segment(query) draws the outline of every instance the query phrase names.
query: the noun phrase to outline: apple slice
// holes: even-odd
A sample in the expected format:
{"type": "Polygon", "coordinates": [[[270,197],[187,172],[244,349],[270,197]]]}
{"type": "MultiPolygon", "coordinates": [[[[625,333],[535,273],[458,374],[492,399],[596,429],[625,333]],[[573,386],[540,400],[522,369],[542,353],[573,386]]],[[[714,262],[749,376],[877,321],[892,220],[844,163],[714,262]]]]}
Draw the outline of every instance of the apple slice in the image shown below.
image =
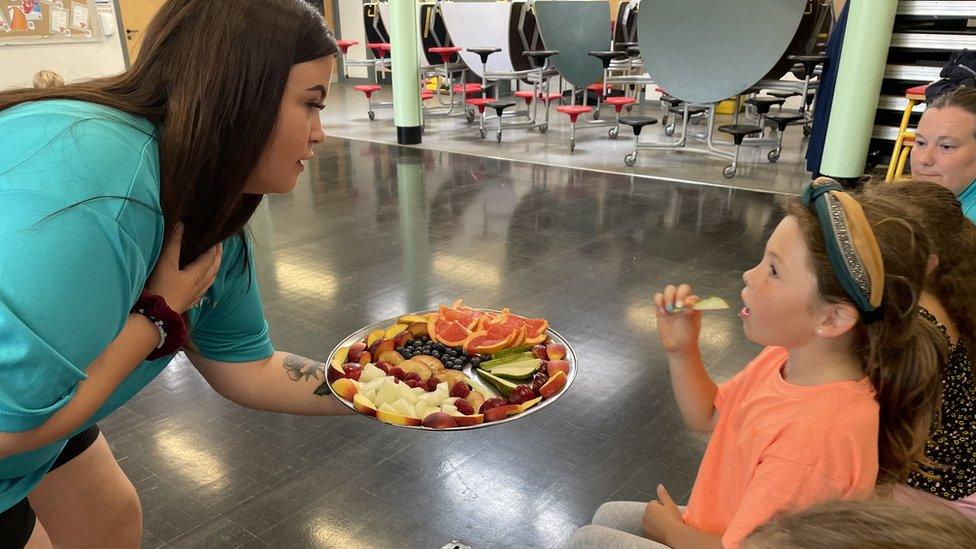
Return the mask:
{"type": "Polygon", "coordinates": [[[364,366],[372,361],[372,354],[368,351],[364,351],[359,354],[357,362],[364,366]]]}
{"type": "Polygon", "coordinates": [[[413,359],[403,361],[398,365],[404,372],[406,374],[414,373],[420,376],[421,381],[426,382],[433,374],[431,368],[423,362],[413,359]]]}
{"type": "Polygon", "coordinates": [[[458,426],[464,427],[476,425],[480,424],[484,422],[484,416],[481,414],[465,416],[467,415],[456,416],[452,416],[457,423],[458,426]]]}
{"type": "Polygon", "coordinates": [[[341,397],[347,400],[352,401],[357,393],[358,389],[356,384],[353,380],[346,378],[338,378],[332,385],[334,392],[341,397]]]}
{"type": "Polygon", "coordinates": [[[498,421],[505,418],[509,415],[521,411],[520,405],[510,404],[495,407],[490,409],[484,413],[484,422],[498,421]]]}
{"type": "Polygon", "coordinates": [[[425,417],[422,423],[424,427],[433,428],[449,428],[458,426],[457,419],[449,414],[442,412],[434,412],[425,417]]]}
{"type": "Polygon", "coordinates": [[[338,366],[341,370],[341,365],[345,363],[349,351],[349,347],[340,347],[335,353],[330,361],[333,366],[338,366]]]}
{"type": "Polygon", "coordinates": [[[436,374],[445,370],[445,367],[442,361],[432,356],[428,355],[417,355],[411,359],[422,362],[428,366],[432,372],[436,374]]]}
{"type": "Polygon", "coordinates": [[[384,403],[377,408],[376,417],[377,419],[384,422],[395,425],[410,426],[421,426],[421,420],[417,418],[405,416],[396,412],[389,404],[384,403]]]}
{"type": "Polygon", "coordinates": [[[367,336],[366,341],[367,347],[373,346],[373,343],[383,338],[385,331],[383,330],[372,330],[367,336]]]}
{"type": "Polygon", "coordinates": [[[566,357],[566,349],[564,345],[558,344],[547,344],[546,347],[547,354],[548,356],[548,360],[560,360],[566,357]]]}
{"type": "Polygon", "coordinates": [[[326,378],[330,384],[336,380],[340,378],[346,377],[345,369],[344,371],[342,364],[337,364],[333,363],[329,368],[326,374],[326,378]]]}
{"type": "Polygon", "coordinates": [[[394,324],[386,329],[385,338],[391,340],[398,334],[406,329],[408,325],[406,324],[394,324]]]}
{"type": "Polygon", "coordinates": [[[568,362],[564,360],[552,360],[548,362],[547,371],[547,375],[551,377],[558,371],[562,372],[568,376],[570,367],[568,362]]]}
{"type": "Polygon", "coordinates": [[[730,308],[729,304],[721,298],[715,296],[711,296],[696,303],[692,306],[692,309],[702,311],[721,310],[730,308]]]}
{"type": "Polygon", "coordinates": [[[544,399],[541,396],[534,399],[525,402],[521,404],[519,412],[523,412],[532,407],[536,405],[544,399]]]}
{"type": "Polygon", "coordinates": [[[428,325],[426,320],[425,320],[412,323],[407,326],[406,330],[412,333],[414,338],[424,337],[429,335],[428,330],[428,325]]]}
{"type": "Polygon", "coordinates": [[[393,366],[399,366],[405,359],[401,354],[394,350],[389,350],[391,351],[386,351],[381,354],[377,356],[377,360],[381,362],[385,362],[393,366]]]}
{"type": "Polygon", "coordinates": [[[539,393],[542,397],[547,399],[553,396],[561,390],[566,385],[567,377],[562,371],[557,371],[546,383],[539,388],[539,393]]]}
{"type": "Polygon", "coordinates": [[[361,393],[355,393],[353,400],[354,409],[361,413],[374,417],[376,416],[377,410],[373,402],[361,393]]]}
{"type": "Polygon", "coordinates": [[[360,354],[365,351],[367,347],[365,343],[361,341],[357,341],[350,345],[345,362],[358,362],[360,354]]]}
{"type": "Polygon", "coordinates": [[[409,314],[400,317],[397,321],[398,324],[403,324],[407,325],[415,323],[422,323],[426,324],[427,320],[425,316],[409,314]]]}
{"type": "Polygon", "coordinates": [[[473,389],[464,399],[472,406],[473,410],[478,411],[481,407],[485,400],[485,396],[479,391],[473,389]]]}

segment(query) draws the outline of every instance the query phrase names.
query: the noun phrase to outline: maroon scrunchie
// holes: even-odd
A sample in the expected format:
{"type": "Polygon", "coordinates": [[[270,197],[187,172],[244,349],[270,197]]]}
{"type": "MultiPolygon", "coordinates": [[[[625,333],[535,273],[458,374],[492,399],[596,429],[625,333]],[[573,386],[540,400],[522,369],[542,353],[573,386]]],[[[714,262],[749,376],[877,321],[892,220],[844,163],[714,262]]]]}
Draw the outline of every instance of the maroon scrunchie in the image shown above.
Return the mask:
{"type": "Polygon", "coordinates": [[[160,334],[160,343],[155,350],[150,353],[146,359],[150,361],[166,356],[174,354],[184,347],[187,341],[188,331],[186,323],[183,317],[169,307],[164,298],[144,289],[140,297],[130,311],[145,316],[156,326],[160,334]]]}

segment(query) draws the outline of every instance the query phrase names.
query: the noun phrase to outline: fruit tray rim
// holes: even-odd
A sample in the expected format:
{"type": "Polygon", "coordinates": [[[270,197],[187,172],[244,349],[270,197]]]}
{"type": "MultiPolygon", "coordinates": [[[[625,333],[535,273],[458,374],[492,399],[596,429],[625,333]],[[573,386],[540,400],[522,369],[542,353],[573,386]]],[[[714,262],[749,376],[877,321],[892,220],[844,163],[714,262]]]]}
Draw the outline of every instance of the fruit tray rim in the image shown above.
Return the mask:
{"type": "MultiPolygon", "coordinates": [[[[348,408],[354,411],[358,415],[364,416],[385,425],[393,427],[435,432],[472,430],[496,426],[517,420],[544,408],[559,399],[569,390],[575,379],[578,369],[576,353],[569,342],[557,331],[548,326],[546,332],[553,343],[563,345],[566,350],[566,355],[563,359],[570,363],[570,369],[565,386],[558,393],[523,412],[513,415],[501,420],[490,422],[485,422],[475,425],[440,428],[406,425],[395,425],[381,421],[375,417],[355,409],[353,403],[337,394],[332,386],[332,383],[328,383],[330,393],[348,408]]],[[[344,338],[332,349],[326,362],[331,369],[332,359],[340,349],[362,339],[372,331],[383,327],[387,327],[405,315],[425,315],[438,312],[440,309],[428,309],[421,311],[401,314],[360,328],[344,338]]],[[[501,396],[500,392],[480,378],[469,363],[462,371],[480,387],[488,390],[496,396],[501,396]]],[[[477,307],[469,308],[482,312],[499,314],[502,310],[477,307]]]]}

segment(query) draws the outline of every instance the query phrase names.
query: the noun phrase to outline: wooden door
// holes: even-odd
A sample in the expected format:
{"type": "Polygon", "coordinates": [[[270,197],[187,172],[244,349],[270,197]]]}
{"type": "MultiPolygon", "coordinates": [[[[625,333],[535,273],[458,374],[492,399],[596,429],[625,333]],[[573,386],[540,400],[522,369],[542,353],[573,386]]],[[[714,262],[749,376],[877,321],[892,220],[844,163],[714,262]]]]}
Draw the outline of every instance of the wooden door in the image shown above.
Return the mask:
{"type": "Polygon", "coordinates": [[[120,13],[124,28],[121,30],[124,34],[130,64],[136,59],[142,42],[142,36],[150,21],[161,7],[165,0],[119,0],[120,13]]]}

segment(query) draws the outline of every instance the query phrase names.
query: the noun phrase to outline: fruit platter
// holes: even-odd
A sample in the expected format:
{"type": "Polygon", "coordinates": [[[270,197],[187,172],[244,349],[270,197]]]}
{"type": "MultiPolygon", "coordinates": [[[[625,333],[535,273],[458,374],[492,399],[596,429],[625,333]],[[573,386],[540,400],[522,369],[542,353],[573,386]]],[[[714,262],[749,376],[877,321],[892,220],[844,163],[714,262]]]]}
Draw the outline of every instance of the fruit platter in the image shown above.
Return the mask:
{"type": "Polygon", "coordinates": [[[344,339],[330,354],[327,381],[333,394],[348,407],[385,423],[409,428],[429,430],[458,430],[478,428],[508,422],[545,407],[566,392],[575,378],[577,366],[575,354],[567,341],[550,328],[546,319],[522,317],[506,309],[498,310],[466,307],[459,299],[451,306],[399,316],[361,329],[344,339]]]}

